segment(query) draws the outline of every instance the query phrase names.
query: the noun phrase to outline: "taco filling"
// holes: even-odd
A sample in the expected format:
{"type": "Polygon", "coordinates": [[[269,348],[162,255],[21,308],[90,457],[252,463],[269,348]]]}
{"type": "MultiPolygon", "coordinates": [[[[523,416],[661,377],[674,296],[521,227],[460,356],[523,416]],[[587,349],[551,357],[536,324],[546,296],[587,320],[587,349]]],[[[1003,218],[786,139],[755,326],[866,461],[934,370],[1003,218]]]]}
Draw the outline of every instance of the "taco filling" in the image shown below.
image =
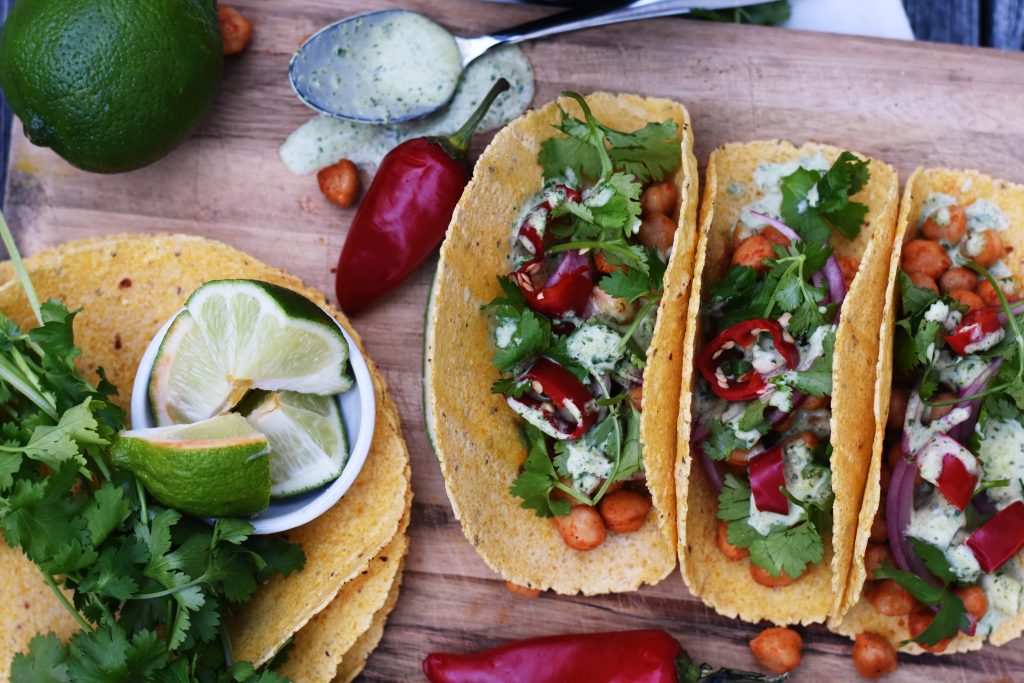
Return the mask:
{"type": "Polygon", "coordinates": [[[543,189],[524,205],[512,229],[510,270],[499,279],[503,295],[483,307],[482,314],[491,317],[494,365],[502,374],[491,390],[506,397],[509,408],[519,416],[528,456],[510,492],[541,517],[552,517],[566,545],[576,550],[591,550],[603,544],[607,533],[628,533],[640,529],[653,503],[646,486],[640,432],[646,359],[663,290],[663,280],[677,225],[679,195],[672,178],[681,163],[678,125],[672,120],[648,125],[632,133],[618,132],[596,121],[582,96],[567,94],[583,108],[583,121],[564,112],[557,128],[567,136],[548,139],[541,145],[538,161],[543,169],[543,189]]]}
{"type": "Polygon", "coordinates": [[[696,357],[691,450],[717,494],[717,548],[732,562],[749,558],[751,578],[769,588],[791,584],[824,559],[833,505],[830,433],[833,355],[840,308],[860,265],[857,261],[834,254],[829,239],[852,240],[861,232],[868,206],[848,200],[869,181],[868,162],[844,151],[831,166],[821,152],[785,163],[760,163],[753,174],[759,197],[739,211],[733,234],[730,265],[717,281],[708,285],[701,312],[703,342],[696,357]]]}
{"type": "Polygon", "coordinates": [[[983,198],[962,206],[950,195],[933,193],[926,198],[917,221],[921,237],[905,242],[897,277],[902,295],[894,351],[894,378],[887,427],[887,461],[882,474],[882,500],[864,562],[873,580],[866,586],[864,596],[875,609],[888,616],[907,616],[909,638],[931,652],[942,652],[959,632],[986,637],[1001,623],[1021,612],[1024,578],[1024,474],[1024,306],[1009,303],[1019,297],[1007,263],[1009,253],[1000,236],[1011,223],[995,203],[983,198]]]}

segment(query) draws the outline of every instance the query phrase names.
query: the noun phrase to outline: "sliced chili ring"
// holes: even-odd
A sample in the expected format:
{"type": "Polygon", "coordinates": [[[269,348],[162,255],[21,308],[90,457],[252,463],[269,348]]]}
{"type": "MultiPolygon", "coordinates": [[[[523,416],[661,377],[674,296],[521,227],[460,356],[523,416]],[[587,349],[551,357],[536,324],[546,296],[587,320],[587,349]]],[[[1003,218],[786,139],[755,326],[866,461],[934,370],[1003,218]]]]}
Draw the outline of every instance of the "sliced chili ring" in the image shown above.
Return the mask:
{"type": "Polygon", "coordinates": [[[755,343],[759,334],[770,333],[776,350],[782,357],[790,369],[795,368],[799,362],[799,351],[795,343],[786,339],[784,330],[778,322],[770,319],[752,319],[734,325],[723,331],[708,343],[698,356],[697,367],[715,394],[721,398],[732,401],[749,400],[758,397],[770,391],[770,385],[764,376],[752,368],[737,379],[729,379],[721,368],[726,352],[734,349],[745,350],[755,343]]]}
{"type": "Polygon", "coordinates": [[[569,371],[551,359],[544,357],[539,359],[521,376],[520,381],[529,383],[533,394],[526,394],[518,398],[508,396],[507,401],[511,408],[529,422],[554,438],[562,440],[578,440],[595,424],[598,415],[593,396],[589,389],[569,371]]]}

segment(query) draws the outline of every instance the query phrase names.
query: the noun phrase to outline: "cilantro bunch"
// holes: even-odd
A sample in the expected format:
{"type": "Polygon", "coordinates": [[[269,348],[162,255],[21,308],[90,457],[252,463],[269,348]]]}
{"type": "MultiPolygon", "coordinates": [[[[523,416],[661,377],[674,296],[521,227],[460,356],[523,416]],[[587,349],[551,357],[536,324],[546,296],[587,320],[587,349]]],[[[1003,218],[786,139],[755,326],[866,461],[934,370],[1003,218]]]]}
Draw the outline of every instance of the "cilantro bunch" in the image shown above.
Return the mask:
{"type": "Polygon", "coordinates": [[[80,352],[74,343],[73,325],[76,314],[55,300],[40,304],[2,217],[0,231],[40,326],[26,333],[0,313],[0,529],[7,544],[20,550],[37,565],[45,582],[82,628],[64,645],[53,633],[35,636],[27,653],[16,654],[10,671],[13,683],[106,683],[148,681],[173,683],[273,683],[284,679],[232,658],[223,622],[232,605],[248,602],[256,588],[276,573],[287,574],[303,567],[302,549],[273,538],[253,537],[250,523],[222,518],[212,527],[150,502],[141,484],[130,474],[112,467],[106,450],[124,422],[124,412],[109,401],[115,390],[99,369],[100,383],[94,388],[73,365],[80,352]],[[73,593],[70,601],[61,590],[62,586],[73,593]]]}
{"type": "Polygon", "coordinates": [[[859,234],[868,210],[867,205],[848,199],[863,188],[869,178],[868,162],[857,157],[849,152],[843,151],[828,171],[824,172],[799,167],[781,181],[782,200],[781,211],[783,221],[806,241],[827,243],[834,230],[851,241],[859,234]]]}

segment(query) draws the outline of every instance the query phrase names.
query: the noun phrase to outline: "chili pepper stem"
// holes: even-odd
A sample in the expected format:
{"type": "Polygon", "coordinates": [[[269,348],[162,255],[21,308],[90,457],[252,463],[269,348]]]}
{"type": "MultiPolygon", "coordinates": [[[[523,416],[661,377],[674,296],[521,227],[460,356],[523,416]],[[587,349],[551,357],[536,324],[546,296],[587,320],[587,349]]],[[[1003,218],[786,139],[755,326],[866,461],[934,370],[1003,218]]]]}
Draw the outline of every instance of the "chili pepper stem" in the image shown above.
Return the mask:
{"type": "Polygon", "coordinates": [[[507,79],[499,78],[495,83],[470,117],[461,128],[452,135],[444,138],[458,160],[466,156],[472,136],[497,96],[511,88],[507,79]]]}

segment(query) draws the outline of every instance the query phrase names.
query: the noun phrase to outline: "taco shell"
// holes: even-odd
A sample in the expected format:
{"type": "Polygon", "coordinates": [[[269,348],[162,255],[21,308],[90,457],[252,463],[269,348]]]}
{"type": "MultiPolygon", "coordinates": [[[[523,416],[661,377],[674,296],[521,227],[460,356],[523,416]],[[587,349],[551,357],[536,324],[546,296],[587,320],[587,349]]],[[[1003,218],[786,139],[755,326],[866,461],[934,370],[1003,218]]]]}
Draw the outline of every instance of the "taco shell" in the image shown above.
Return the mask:
{"type": "Polygon", "coordinates": [[[787,587],[768,588],[756,583],[749,574],[749,559],[731,563],[716,547],[717,497],[700,464],[690,457],[691,411],[700,332],[699,315],[704,283],[716,281],[729,265],[733,229],[743,207],[761,194],[752,181],[753,172],[761,162],[785,162],[820,152],[832,163],[843,150],[809,142],[798,149],[785,140],[727,144],[712,152],[706,173],[695,268],[697,276],[689,298],[690,322],[686,334],[678,438],[679,463],[676,472],[680,563],[683,577],[691,592],[721,614],[751,622],[766,620],[779,624],[820,622],[846,608],[845,596],[864,486],[875,451],[880,452],[884,418],[879,425],[873,413],[875,369],[878,359],[882,310],[878,303],[885,296],[899,194],[896,170],[884,163],[870,158],[870,181],[853,199],[869,206],[865,225],[856,240],[833,239],[835,253],[859,260],[861,265],[842,306],[834,354],[831,428],[833,451],[831,463],[835,501],[831,543],[826,537],[824,560],[787,587]],[[741,183],[743,192],[737,192],[735,183],[741,183]]]}
{"type": "Polygon", "coordinates": [[[491,363],[493,352],[488,317],[479,309],[500,293],[497,277],[509,272],[512,228],[520,209],[542,186],[542,172],[537,157],[542,141],[559,134],[552,126],[560,121],[560,106],[578,118],[582,113],[574,101],[564,98],[524,115],[499,132],[475,165],[474,177],[455,210],[441,254],[428,312],[425,358],[426,423],[440,463],[449,498],[464,533],[487,564],[509,582],[565,594],[622,592],[662,580],[675,567],[675,516],[672,472],[675,455],[674,425],[677,416],[682,344],[692,267],[698,182],[689,114],[678,102],[596,92],[585,98],[599,121],[616,129],[633,131],[649,123],[673,119],[680,129],[680,167],[674,179],[679,199],[674,247],[665,277],[666,286],[647,360],[641,434],[648,487],[653,497],[653,509],[639,532],[610,535],[599,548],[585,553],[566,547],[552,521],[523,508],[509,490],[526,456],[518,431],[519,419],[489,387],[499,375],[491,363]]]}
{"type": "MultiPolygon", "coordinates": [[[[903,243],[920,235],[919,217],[923,203],[931,193],[944,193],[955,197],[961,205],[984,197],[996,203],[1010,220],[1010,227],[1000,235],[1012,254],[1024,254],[1024,186],[996,179],[977,171],[936,168],[919,168],[908,178],[902,199],[890,269],[877,385],[876,419],[880,419],[883,426],[887,417],[893,369],[894,324],[898,310],[896,274],[899,270],[903,243]]],[[[880,470],[884,454],[879,444],[872,460],[870,473],[862,507],[847,602],[854,606],[841,618],[830,620],[828,626],[833,631],[853,638],[859,632],[870,631],[886,637],[896,646],[909,637],[905,617],[888,617],[875,610],[867,600],[861,598],[861,590],[866,574],[864,559],[871,523],[881,503],[880,470]]],[[[993,630],[988,639],[994,645],[1002,645],[1020,636],[1024,630],[1024,610],[1015,616],[1004,620],[993,630]]],[[[970,637],[960,632],[941,654],[950,654],[980,649],[986,640],[983,636],[970,637]]],[[[1006,259],[1018,286],[1024,285],[1024,266],[1019,259],[1006,259]]],[[[909,643],[899,650],[910,654],[920,654],[926,651],[914,643],[909,643]]]]}

